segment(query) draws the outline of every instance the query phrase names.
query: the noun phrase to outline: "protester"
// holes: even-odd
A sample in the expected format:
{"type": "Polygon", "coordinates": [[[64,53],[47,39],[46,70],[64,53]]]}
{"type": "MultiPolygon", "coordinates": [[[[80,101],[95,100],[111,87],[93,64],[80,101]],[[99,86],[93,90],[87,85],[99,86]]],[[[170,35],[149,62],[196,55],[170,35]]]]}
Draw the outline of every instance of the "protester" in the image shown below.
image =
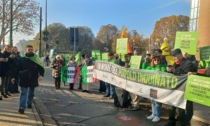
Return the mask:
{"type": "Polygon", "coordinates": [[[168,64],[166,60],[165,56],[162,55],[162,50],[161,49],[158,49],[154,50],[154,51],[152,55],[155,56],[160,56],[161,58],[161,64],[165,66],[169,65],[168,64]]]}
{"type": "MultiPolygon", "coordinates": [[[[10,68],[8,72],[9,79],[11,79],[11,75],[12,76],[15,69],[16,68],[19,61],[17,57],[16,59],[16,55],[17,55],[15,51],[12,50],[11,53],[10,57],[8,58],[10,58],[9,67],[10,68]]],[[[12,84],[10,80],[8,83],[8,91],[11,93],[15,93],[15,91],[18,92],[18,88],[19,78],[17,74],[15,77],[16,80],[14,84],[12,84]]]]}
{"type": "Polygon", "coordinates": [[[51,61],[50,60],[49,55],[46,55],[45,59],[44,57],[44,61],[46,65],[46,66],[50,66],[49,65],[51,61]]]}
{"type": "Polygon", "coordinates": [[[18,112],[23,115],[26,108],[26,104],[27,104],[27,108],[32,108],[32,103],[34,95],[35,87],[37,87],[39,82],[37,81],[41,81],[43,79],[44,73],[44,68],[42,64],[42,62],[39,58],[34,52],[34,50],[33,46],[29,45],[26,46],[26,51],[25,56],[22,57],[17,67],[16,68],[11,80],[14,84],[15,78],[15,74],[20,74],[20,84],[19,84],[21,88],[20,101],[19,106],[19,110],[18,112]]]}
{"type": "Polygon", "coordinates": [[[6,45],[2,51],[3,58],[5,59],[5,60],[2,65],[3,65],[3,68],[4,76],[1,77],[2,81],[1,88],[1,95],[5,98],[9,98],[7,97],[12,95],[8,92],[8,87],[10,76],[10,67],[9,63],[10,63],[11,47],[8,45],[6,45]]]}
{"type": "MultiPolygon", "coordinates": [[[[14,53],[15,57],[15,64],[16,66],[19,62],[21,58],[20,53],[21,52],[19,52],[17,47],[13,46],[12,51],[14,53]]],[[[13,84],[14,86],[13,85],[14,89],[13,88],[14,92],[15,93],[20,93],[18,88],[19,82],[19,78],[18,74],[15,78],[15,83],[13,84]]]]}
{"type": "MultiPolygon", "coordinates": [[[[184,58],[180,49],[176,49],[172,52],[171,56],[172,55],[175,62],[176,63],[172,66],[167,66],[167,71],[174,74],[174,75],[187,74],[189,72],[194,72],[193,69],[193,64],[189,61],[184,58]]],[[[177,119],[179,122],[180,126],[186,126],[190,125],[190,121],[193,115],[193,103],[191,101],[187,101],[186,108],[186,110],[179,108],[178,107],[179,117],[177,119]],[[187,114],[186,112],[187,110],[187,114]]],[[[176,126],[176,117],[175,119],[176,113],[176,107],[172,106],[171,107],[169,110],[169,116],[168,123],[164,126],[176,126]]]]}
{"type": "MultiPolygon", "coordinates": [[[[0,52],[0,76],[1,78],[5,76],[3,64],[3,62],[6,62],[7,61],[4,57],[1,51],[0,52]]],[[[1,95],[0,93],[0,100],[4,100],[3,99],[1,95]]],[[[2,87],[2,84],[1,85],[2,87]]]]}
{"type": "MultiPolygon", "coordinates": [[[[140,96],[130,92],[130,94],[132,101],[132,106],[129,107],[128,110],[135,111],[139,110],[140,109],[139,102],[140,104],[140,99],[141,97],[140,96]]],[[[134,50],[134,56],[138,56],[139,54],[137,50],[134,50]]],[[[139,63],[140,65],[140,62],[139,63]]],[[[139,67],[139,69],[140,69],[140,68],[139,67]]]]}
{"type": "MultiPolygon", "coordinates": [[[[66,66],[66,60],[63,54],[62,56],[61,54],[60,58],[60,62],[62,66],[66,66]]],[[[65,82],[63,82],[64,87],[65,86],[65,82]]]]}
{"type": "MultiPolygon", "coordinates": [[[[73,55],[70,59],[70,60],[67,65],[69,67],[77,67],[77,62],[75,61],[76,59],[73,55]]],[[[73,90],[74,88],[74,83],[70,83],[69,86],[69,90],[73,90]]]]}
{"type": "MultiPolygon", "coordinates": [[[[105,97],[109,97],[109,99],[113,99],[114,98],[116,94],[115,93],[115,89],[114,85],[110,84],[106,82],[105,84],[106,86],[106,95],[103,96],[105,97]]],[[[114,53],[109,52],[108,55],[108,62],[110,62],[116,64],[117,62],[114,56],[114,53]]]]}
{"type": "MultiPolygon", "coordinates": [[[[158,122],[160,120],[161,112],[161,104],[157,102],[152,99],[151,102],[152,109],[152,113],[151,115],[147,117],[147,119],[151,119],[153,123],[154,122],[158,122]]],[[[166,68],[165,66],[161,64],[161,57],[159,56],[155,56],[152,58],[151,65],[146,68],[148,70],[153,70],[157,71],[166,72],[166,68]]]]}
{"type": "Polygon", "coordinates": [[[145,56],[144,61],[142,65],[142,69],[146,69],[149,65],[150,67],[151,59],[151,54],[146,54],[146,58],[145,56]]]}
{"type": "MultiPolygon", "coordinates": [[[[92,66],[93,65],[93,61],[91,60],[89,55],[85,55],[84,66],[92,66]]],[[[87,83],[85,88],[84,88],[82,92],[86,92],[89,93],[89,84],[87,83]]]]}
{"type": "MultiPolygon", "coordinates": [[[[80,68],[81,70],[82,66],[84,66],[85,62],[85,54],[82,54],[81,57],[81,61],[79,65],[78,65],[80,68]]],[[[79,86],[78,89],[82,89],[82,75],[80,74],[79,86]]]]}
{"type": "MultiPolygon", "coordinates": [[[[132,105],[131,102],[132,100],[130,94],[127,90],[123,89],[122,94],[123,95],[118,97],[122,97],[122,101],[121,106],[119,109],[119,111],[124,111],[129,107],[132,105]]],[[[123,67],[127,68],[130,66],[128,65],[130,61],[130,55],[126,54],[128,55],[125,55],[125,66],[123,67]]]]}
{"type": "Polygon", "coordinates": [[[61,75],[61,68],[62,64],[61,64],[60,60],[56,60],[59,59],[60,56],[56,56],[56,59],[53,61],[52,66],[53,70],[53,74],[52,75],[55,81],[55,89],[60,89],[61,75]]]}

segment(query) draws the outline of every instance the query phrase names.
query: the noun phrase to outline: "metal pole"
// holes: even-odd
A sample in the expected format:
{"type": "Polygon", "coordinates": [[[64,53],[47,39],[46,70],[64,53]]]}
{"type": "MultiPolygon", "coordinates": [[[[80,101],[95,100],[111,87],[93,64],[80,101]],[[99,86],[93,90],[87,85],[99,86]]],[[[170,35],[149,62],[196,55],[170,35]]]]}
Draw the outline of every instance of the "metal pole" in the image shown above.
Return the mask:
{"type": "Polygon", "coordinates": [[[76,52],[76,28],[74,28],[74,55],[76,52]]]}
{"type": "Polygon", "coordinates": [[[47,32],[47,0],[46,1],[46,11],[45,20],[46,30],[47,32]]]}
{"type": "MultiPolygon", "coordinates": [[[[46,4],[45,17],[45,24],[46,30],[45,30],[47,33],[47,0],[46,0],[46,4]]],[[[46,48],[47,46],[47,41],[48,41],[46,38],[45,45],[45,56],[47,52],[46,48]]],[[[47,36],[47,35],[46,34],[46,36],[47,36]]]]}
{"type": "Polygon", "coordinates": [[[10,46],[13,46],[13,40],[12,42],[13,35],[12,37],[13,31],[12,33],[13,29],[12,31],[13,23],[13,0],[11,0],[10,9],[10,46]]]}
{"type": "Polygon", "coordinates": [[[39,57],[41,57],[41,48],[42,34],[42,7],[40,7],[40,36],[39,49],[39,57]]]}

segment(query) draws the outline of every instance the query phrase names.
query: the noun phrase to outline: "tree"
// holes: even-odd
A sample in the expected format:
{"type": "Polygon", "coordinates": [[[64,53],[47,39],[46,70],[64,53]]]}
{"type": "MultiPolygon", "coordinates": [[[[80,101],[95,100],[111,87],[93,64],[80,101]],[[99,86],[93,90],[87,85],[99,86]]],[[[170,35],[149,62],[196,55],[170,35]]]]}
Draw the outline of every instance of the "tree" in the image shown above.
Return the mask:
{"type": "Polygon", "coordinates": [[[77,49],[76,47],[77,51],[84,51],[82,52],[86,53],[90,54],[93,44],[94,40],[95,39],[92,31],[89,27],[83,26],[79,26],[75,27],[78,28],[79,36],[78,35],[78,40],[77,49]]]}
{"type": "MultiPolygon", "coordinates": [[[[39,7],[38,3],[34,0],[14,0],[13,3],[13,25],[12,30],[18,32],[30,35],[31,34],[33,33],[35,25],[38,21],[39,19],[39,15],[38,13],[39,7]]],[[[1,0],[0,3],[0,21],[1,25],[0,30],[0,46],[4,37],[9,33],[10,29],[10,0],[1,0]]]]}
{"type": "Polygon", "coordinates": [[[112,43],[116,42],[116,41],[118,37],[119,32],[116,26],[109,24],[108,25],[102,26],[101,27],[96,37],[98,43],[99,42],[100,42],[104,44],[105,46],[106,47],[110,49],[112,49],[112,43]]]}
{"type": "Polygon", "coordinates": [[[164,17],[157,21],[156,20],[155,26],[153,32],[151,36],[151,40],[153,43],[153,44],[157,41],[157,42],[158,46],[160,46],[160,42],[164,42],[163,41],[166,36],[168,39],[169,44],[170,48],[173,48],[175,40],[175,36],[177,31],[188,31],[189,25],[189,17],[187,16],[180,15],[178,16],[172,16],[164,17]],[[157,40],[160,40],[158,41],[157,40]]]}
{"type": "Polygon", "coordinates": [[[133,50],[136,50],[141,54],[147,50],[149,49],[147,48],[149,44],[149,40],[148,38],[144,38],[142,34],[141,36],[136,30],[132,30],[128,32],[129,42],[133,50]]]}
{"type": "MultiPolygon", "coordinates": [[[[63,24],[59,23],[53,23],[48,26],[48,33],[49,31],[48,40],[46,44],[45,41],[42,41],[42,45],[44,42],[44,45],[48,44],[49,47],[47,51],[49,52],[49,50],[54,48],[58,48],[62,49],[67,50],[70,48],[69,37],[69,31],[63,24]]],[[[37,33],[35,38],[36,40],[41,40],[39,39],[40,37],[40,33],[37,33]]],[[[42,30],[42,34],[44,31],[46,30],[42,30]]],[[[44,37],[43,34],[42,37],[44,37]]],[[[42,38],[41,38],[42,40],[44,39],[42,38]]],[[[36,41],[38,42],[40,41],[36,41]]]]}

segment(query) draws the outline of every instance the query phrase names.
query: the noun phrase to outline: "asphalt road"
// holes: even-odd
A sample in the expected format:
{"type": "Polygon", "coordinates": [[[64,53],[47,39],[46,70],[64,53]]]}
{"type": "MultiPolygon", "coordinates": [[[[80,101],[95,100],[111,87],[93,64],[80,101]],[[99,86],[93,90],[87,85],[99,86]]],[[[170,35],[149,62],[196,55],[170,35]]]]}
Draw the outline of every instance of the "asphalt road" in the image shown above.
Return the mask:
{"type": "MultiPolygon", "coordinates": [[[[156,123],[152,123],[151,121],[145,118],[152,113],[148,110],[150,109],[148,105],[141,104],[141,110],[137,111],[119,111],[113,104],[113,99],[103,98],[103,93],[98,92],[98,83],[91,84],[90,89],[90,93],[85,93],[77,89],[78,85],[79,84],[75,84],[75,90],[72,91],[68,90],[69,86],[63,86],[63,82],[60,90],[55,90],[54,85],[53,79],[51,76],[51,69],[46,67],[46,75],[45,79],[41,82],[40,86],[36,90],[36,96],[34,104],[41,118],[44,125],[72,126],[164,126],[167,120],[167,110],[163,109],[163,115],[160,122],[156,123]]],[[[195,120],[191,121],[192,126],[210,126],[195,120]]]]}

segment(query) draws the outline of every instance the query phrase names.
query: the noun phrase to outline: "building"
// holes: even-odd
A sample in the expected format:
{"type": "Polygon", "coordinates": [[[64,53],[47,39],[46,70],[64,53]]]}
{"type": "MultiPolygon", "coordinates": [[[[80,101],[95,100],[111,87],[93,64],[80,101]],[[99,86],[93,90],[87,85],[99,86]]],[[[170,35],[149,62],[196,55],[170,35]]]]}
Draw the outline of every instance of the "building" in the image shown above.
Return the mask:
{"type": "MultiPolygon", "coordinates": [[[[197,31],[198,33],[198,43],[197,45],[198,49],[201,47],[206,46],[210,46],[210,0],[191,0],[190,23],[189,31],[197,31]]],[[[198,56],[197,54],[197,58],[199,58],[199,55],[198,56]]],[[[198,50],[198,54],[199,54],[199,50],[198,50]]]]}

